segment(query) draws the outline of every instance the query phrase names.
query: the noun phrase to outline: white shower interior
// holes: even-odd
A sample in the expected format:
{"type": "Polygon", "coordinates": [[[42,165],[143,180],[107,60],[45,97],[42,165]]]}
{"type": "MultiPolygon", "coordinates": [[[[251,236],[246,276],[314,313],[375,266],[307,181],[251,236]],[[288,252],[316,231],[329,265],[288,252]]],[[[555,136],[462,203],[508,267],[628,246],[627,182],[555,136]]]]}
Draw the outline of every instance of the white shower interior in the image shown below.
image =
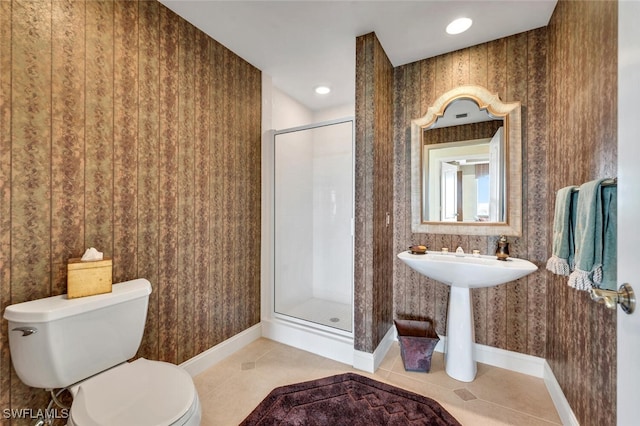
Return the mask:
{"type": "Polygon", "coordinates": [[[276,132],[274,136],[274,251],[275,255],[274,274],[274,312],[289,319],[307,321],[317,326],[329,327],[338,332],[352,333],[353,327],[353,234],[352,229],[353,207],[353,123],[352,119],[330,121],[276,132]]]}

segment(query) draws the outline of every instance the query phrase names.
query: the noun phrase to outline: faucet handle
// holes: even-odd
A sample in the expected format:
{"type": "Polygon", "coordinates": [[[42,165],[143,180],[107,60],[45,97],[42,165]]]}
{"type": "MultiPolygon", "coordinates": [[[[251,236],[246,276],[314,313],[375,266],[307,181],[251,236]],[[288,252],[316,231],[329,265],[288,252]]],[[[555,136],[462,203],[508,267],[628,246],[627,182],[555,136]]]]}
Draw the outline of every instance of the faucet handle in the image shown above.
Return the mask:
{"type": "Polygon", "coordinates": [[[496,250],[496,255],[498,260],[506,260],[509,256],[509,244],[507,240],[506,236],[503,235],[499,237],[498,246],[496,250]]]}

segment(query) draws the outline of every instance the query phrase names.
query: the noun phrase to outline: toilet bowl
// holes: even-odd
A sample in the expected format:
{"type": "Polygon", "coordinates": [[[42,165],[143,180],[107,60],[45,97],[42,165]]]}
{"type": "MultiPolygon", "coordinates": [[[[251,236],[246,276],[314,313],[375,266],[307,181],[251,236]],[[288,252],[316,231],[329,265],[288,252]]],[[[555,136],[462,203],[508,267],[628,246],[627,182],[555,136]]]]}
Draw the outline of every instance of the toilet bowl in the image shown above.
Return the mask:
{"type": "Polygon", "coordinates": [[[125,363],[99,374],[71,387],[70,391],[74,397],[73,403],[69,412],[68,426],[128,425],[135,426],[191,426],[200,424],[201,411],[197,393],[191,377],[183,369],[172,364],[140,358],[130,363],[125,363]]]}
{"type": "Polygon", "coordinates": [[[183,369],[173,364],[139,358],[131,362],[140,346],[145,325],[151,284],[144,278],[113,285],[111,293],[72,299],[62,295],[11,305],[5,309],[4,316],[9,325],[9,340],[12,362],[19,378],[28,386],[45,389],[68,388],[74,398],[68,414],[68,426],[198,426],[201,419],[201,409],[196,389],[191,376],[183,369]]]}

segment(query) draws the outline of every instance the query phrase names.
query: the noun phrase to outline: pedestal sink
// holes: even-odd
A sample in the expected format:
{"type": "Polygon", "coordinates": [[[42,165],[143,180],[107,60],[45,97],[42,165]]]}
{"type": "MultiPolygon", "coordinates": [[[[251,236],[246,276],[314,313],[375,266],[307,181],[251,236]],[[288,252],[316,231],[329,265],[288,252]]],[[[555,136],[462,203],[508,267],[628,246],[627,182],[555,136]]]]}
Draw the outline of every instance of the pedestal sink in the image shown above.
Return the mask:
{"type": "Polygon", "coordinates": [[[494,286],[512,281],[527,275],[537,270],[536,266],[527,260],[512,258],[502,261],[497,260],[495,256],[450,254],[429,251],[424,254],[413,254],[407,251],[399,253],[398,257],[410,267],[425,276],[451,286],[447,322],[447,336],[445,354],[445,368],[448,375],[453,378],[465,382],[470,382],[474,380],[477,370],[473,352],[475,340],[474,336],[473,309],[471,302],[470,288],[476,288],[494,286]]]}

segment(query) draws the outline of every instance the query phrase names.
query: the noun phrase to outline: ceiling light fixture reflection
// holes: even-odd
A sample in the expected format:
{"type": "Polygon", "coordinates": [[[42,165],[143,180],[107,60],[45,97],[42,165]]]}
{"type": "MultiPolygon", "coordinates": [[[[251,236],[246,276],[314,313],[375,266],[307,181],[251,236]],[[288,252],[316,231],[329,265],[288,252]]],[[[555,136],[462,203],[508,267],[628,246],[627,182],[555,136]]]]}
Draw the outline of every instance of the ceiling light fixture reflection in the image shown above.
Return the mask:
{"type": "Polygon", "coordinates": [[[472,24],[472,20],[469,18],[458,18],[450,23],[446,28],[447,33],[452,35],[459,34],[469,29],[472,24]]]}
{"type": "Polygon", "coordinates": [[[330,93],[331,89],[329,87],[325,86],[319,86],[315,88],[315,92],[318,94],[324,95],[330,93]]]}

